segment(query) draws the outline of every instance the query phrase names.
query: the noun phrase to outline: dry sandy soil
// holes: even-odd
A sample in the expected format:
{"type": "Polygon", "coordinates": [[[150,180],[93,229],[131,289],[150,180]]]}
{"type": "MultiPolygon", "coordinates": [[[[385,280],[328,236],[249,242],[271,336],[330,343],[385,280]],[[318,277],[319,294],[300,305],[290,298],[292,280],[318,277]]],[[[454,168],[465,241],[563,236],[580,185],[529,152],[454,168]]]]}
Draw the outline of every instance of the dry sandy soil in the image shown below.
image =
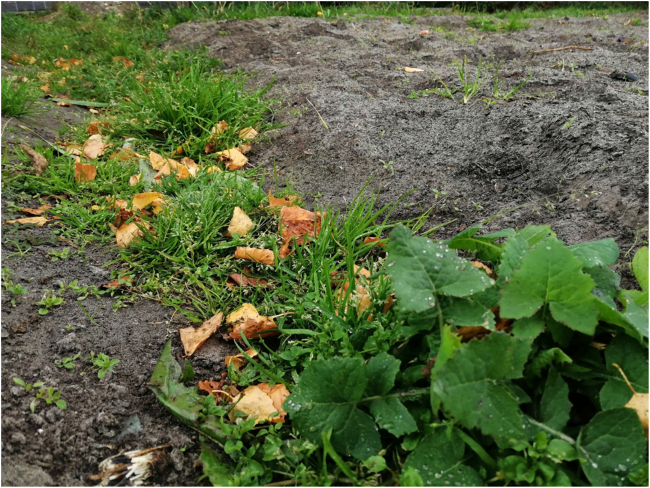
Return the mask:
{"type": "MultiPolygon", "coordinates": [[[[369,188],[379,193],[379,205],[393,202],[413,189],[396,210],[396,218],[410,218],[433,206],[427,227],[456,219],[436,235],[446,237],[506,209],[518,208],[493,221],[486,228],[521,227],[531,223],[552,225],[559,237],[569,244],[613,236],[624,252],[647,238],[648,204],[648,42],[647,11],[634,15],[610,15],[607,21],[600,18],[534,19],[528,29],[514,33],[486,33],[467,29],[466,17],[436,16],[402,23],[395,19],[348,19],[331,22],[322,19],[272,18],[257,21],[195,22],[177,26],[169,32],[168,49],[204,45],[230,69],[257,73],[251,84],[262,87],[275,77],[270,97],[280,99],[272,119],[285,126],[272,132],[249,154],[252,164],[262,165],[307,195],[307,203],[345,208],[372,176],[369,188]],[[504,61],[500,74],[506,92],[532,74],[531,79],[509,103],[502,101],[488,108],[482,100],[491,93],[490,84],[467,104],[433,95],[414,99],[406,98],[412,91],[439,87],[429,67],[450,87],[460,85],[450,62],[468,57],[472,74],[479,58],[492,63],[504,61]],[[639,82],[620,81],[609,77],[613,70],[635,73],[639,82]],[[537,50],[573,45],[594,48],[531,54],[537,50]],[[642,26],[623,26],[633,16],[645,19],[642,26]],[[405,73],[403,67],[422,68],[424,72],[405,73]],[[551,67],[564,62],[565,70],[551,67]],[[423,28],[433,33],[420,37],[423,28]]],[[[2,485],[87,485],[101,460],[122,450],[171,444],[169,468],[155,482],[161,485],[195,485],[200,472],[195,466],[199,450],[198,437],[161,408],[146,385],[165,342],[172,337],[175,351],[180,352],[177,329],[188,322],[156,302],[143,300],[113,313],[110,297],[81,302],[100,327],[92,324],[69,292],[65,304],[40,317],[36,303],[45,293],[75,279],[84,284],[100,286],[110,276],[105,264],[115,257],[115,249],[94,249],[54,263],[46,252],[65,247],[47,228],[2,234],[3,266],[13,269],[13,281],[30,289],[12,308],[8,294],[2,297],[2,485]],[[69,406],[65,412],[41,403],[35,414],[29,413],[30,396],[12,382],[14,376],[32,383],[41,380],[61,391],[69,406]],[[80,352],[83,358],[92,351],[102,351],[122,361],[101,381],[83,361],[75,373],[57,368],[53,361],[80,352]],[[15,254],[16,244],[32,250],[24,257],[15,254]]],[[[61,120],[76,124],[86,113],[48,103],[51,112],[32,119],[6,121],[16,132],[4,132],[3,151],[17,140],[32,141],[16,124],[26,125],[46,138],[55,138],[61,120]]],[[[213,339],[192,360],[199,377],[217,377],[229,347],[213,339]]],[[[12,194],[3,196],[3,220],[13,216],[6,205],[12,194]]]]}

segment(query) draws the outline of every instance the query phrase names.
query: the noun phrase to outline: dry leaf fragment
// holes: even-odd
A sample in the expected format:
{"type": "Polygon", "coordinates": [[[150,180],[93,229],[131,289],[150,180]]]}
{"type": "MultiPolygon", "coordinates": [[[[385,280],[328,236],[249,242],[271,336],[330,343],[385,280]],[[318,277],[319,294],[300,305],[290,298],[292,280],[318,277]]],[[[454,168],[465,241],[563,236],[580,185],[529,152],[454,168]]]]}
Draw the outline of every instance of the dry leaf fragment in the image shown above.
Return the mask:
{"type": "Polygon", "coordinates": [[[244,154],[248,152],[252,149],[252,144],[250,143],[245,143],[247,144],[240,145],[235,147],[234,149],[238,150],[240,153],[244,154]]]}
{"type": "Polygon", "coordinates": [[[139,175],[134,175],[130,177],[129,181],[129,185],[131,186],[135,186],[139,183],[142,176],[142,173],[137,174],[139,175]]]}
{"type": "Polygon", "coordinates": [[[417,68],[413,68],[405,67],[404,70],[405,72],[410,73],[422,72],[425,70],[417,68]]]}
{"type": "Polygon", "coordinates": [[[41,215],[46,211],[54,207],[48,204],[44,204],[35,209],[31,208],[25,208],[21,207],[20,210],[25,213],[27,213],[33,215],[41,215]]]}
{"type": "Polygon", "coordinates": [[[471,264],[477,268],[482,269],[488,274],[491,278],[496,279],[496,276],[491,268],[484,264],[478,261],[471,261],[471,264]]]}
{"type": "Polygon", "coordinates": [[[122,56],[116,56],[111,59],[115,62],[122,62],[125,67],[130,67],[134,65],[134,63],[128,59],[122,56]]]}
{"type": "Polygon", "coordinates": [[[285,206],[281,208],[279,225],[282,238],[284,242],[279,254],[281,258],[285,258],[291,253],[290,248],[293,238],[296,238],[295,243],[302,246],[306,239],[313,238],[317,236],[320,231],[322,218],[326,214],[315,213],[298,207],[290,206],[285,206]]]}
{"type": "Polygon", "coordinates": [[[104,121],[92,121],[88,126],[87,131],[86,129],[86,134],[91,135],[99,134],[100,132],[100,127],[107,129],[109,127],[109,123],[104,121]]]}
{"type": "Polygon", "coordinates": [[[217,166],[211,166],[206,169],[206,172],[210,174],[210,173],[219,172],[224,172],[217,166]]]}
{"type": "Polygon", "coordinates": [[[269,190],[268,196],[269,202],[269,206],[286,206],[297,205],[300,201],[300,197],[295,195],[288,195],[283,198],[278,198],[272,195],[272,190],[269,190]]]}
{"type": "Polygon", "coordinates": [[[128,205],[126,201],[122,199],[114,199],[113,197],[107,196],[106,201],[110,204],[108,208],[111,209],[115,208],[126,209],[127,205],[128,205]]]}
{"type": "Polygon", "coordinates": [[[48,160],[43,156],[29,147],[23,144],[20,144],[21,149],[26,152],[32,163],[36,175],[40,175],[48,166],[48,160]]]}
{"type": "Polygon", "coordinates": [[[235,207],[234,210],[232,219],[228,227],[228,235],[231,236],[235,233],[241,236],[245,236],[250,229],[254,226],[254,224],[247,214],[239,207],[235,207]]]}
{"type": "Polygon", "coordinates": [[[40,88],[41,90],[47,93],[51,92],[50,91],[50,86],[47,84],[40,86],[40,88]]]}
{"type": "Polygon", "coordinates": [[[88,159],[95,159],[103,154],[108,145],[104,143],[100,134],[94,134],[84,143],[83,150],[83,155],[88,159]]]}
{"type": "MultiPolygon", "coordinates": [[[[225,359],[225,364],[228,369],[231,363],[234,370],[239,371],[241,367],[245,365],[247,360],[241,352],[235,356],[227,356],[225,359]]],[[[252,358],[258,355],[258,352],[252,349],[245,350],[247,355],[252,358]]]]}
{"type": "Polygon", "coordinates": [[[254,139],[259,133],[252,127],[248,127],[239,131],[239,137],[242,139],[254,139]]]}
{"type": "Polygon", "coordinates": [[[198,328],[190,327],[184,328],[179,330],[180,336],[185,352],[185,357],[192,355],[220,326],[223,318],[223,312],[221,312],[206,321],[198,328]]]}
{"type": "Polygon", "coordinates": [[[378,237],[370,237],[370,236],[365,238],[364,239],[363,243],[366,244],[371,244],[378,243],[375,245],[383,246],[381,247],[386,247],[386,240],[378,237]]]}
{"type": "Polygon", "coordinates": [[[238,170],[244,167],[248,160],[241,152],[236,149],[227,149],[229,150],[222,151],[215,153],[218,160],[224,162],[226,169],[231,170],[238,170]]]}
{"type": "Polygon", "coordinates": [[[268,383],[250,386],[232,400],[235,405],[228,414],[231,421],[235,422],[235,411],[242,412],[255,419],[255,424],[266,421],[273,423],[283,423],[287,413],[282,408],[282,404],[289,394],[283,384],[276,384],[273,388],[269,388],[268,383]],[[280,415],[273,416],[271,415],[278,413],[280,415]]]}
{"type": "Polygon", "coordinates": [[[90,164],[86,164],[78,162],[75,162],[75,181],[78,183],[88,181],[93,181],[96,177],[97,169],[94,165],[90,164]]]}
{"type": "Polygon", "coordinates": [[[178,161],[170,158],[165,158],[155,152],[151,151],[149,157],[151,164],[152,168],[157,171],[161,170],[167,162],[172,169],[176,169],[178,165],[178,161]]]}
{"type": "Polygon", "coordinates": [[[269,286],[267,280],[263,279],[253,278],[246,275],[252,273],[248,268],[244,268],[243,273],[236,273],[229,275],[228,280],[229,284],[231,282],[239,286],[254,286],[252,287],[261,286],[269,286]]]}
{"type": "Polygon", "coordinates": [[[103,284],[102,287],[109,289],[113,288],[113,289],[127,286],[131,286],[133,282],[133,278],[128,275],[123,275],[118,277],[103,284]]]}
{"type": "Polygon", "coordinates": [[[123,223],[116,231],[116,239],[118,247],[125,248],[129,247],[130,243],[137,238],[142,236],[142,232],[138,226],[133,222],[128,223],[123,223]]]}
{"type": "Polygon", "coordinates": [[[235,253],[235,258],[240,259],[244,259],[263,264],[272,265],[274,264],[274,256],[272,250],[261,249],[248,247],[237,247],[235,253]]]}
{"type": "Polygon", "coordinates": [[[136,157],[135,152],[130,148],[123,148],[118,151],[111,154],[110,159],[112,160],[127,161],[136,157]]]}
{"type": "Polygon", "coordinates": [[[191,158],[185,157],[181,159],[180,164],[184,166],[188,169],[190,175],[194,177],[196,177],[197,174],[200,168],[191,158]]]}
{"type": "Polygon", "coordinates": [[[41,227],[50,220],[49,220],[41,216],[36,217],[32,217],[24,218],[13,220],[3,222],[3,225],[8,224],[12,224],[16,223],[21,225],[28,224],[36,224],[36,227],[41,227]]]}
{"type": "Polygon", "coordinates": [[[649,434],[649,393],[637,393],[634,389],[620,366],[615,363],[611,364],[618,369],[630,389],[633,393],[632,397],[625,406],[626,408],[630,408],[635,410],[644,429],[645,434],[647,439],[649,434]]]}
{"type": "Polygon", "coordinates": [[[139,210],[143,209],[156,200],[164,196],[162,193],[154,192],[143,192],[135,195],[132,202],[132,206],[134,210],[139,210]]]}
{"type": "Polygon", "coordinates": [[[226,324],[233,329],[228,334],[224,335],[224,339],[237,339],[241,340],[242,335],[248,339],[280,335],[276,325],[272,317],[261,316],[252,304],[246,303],[226,317],[226,324]]]}

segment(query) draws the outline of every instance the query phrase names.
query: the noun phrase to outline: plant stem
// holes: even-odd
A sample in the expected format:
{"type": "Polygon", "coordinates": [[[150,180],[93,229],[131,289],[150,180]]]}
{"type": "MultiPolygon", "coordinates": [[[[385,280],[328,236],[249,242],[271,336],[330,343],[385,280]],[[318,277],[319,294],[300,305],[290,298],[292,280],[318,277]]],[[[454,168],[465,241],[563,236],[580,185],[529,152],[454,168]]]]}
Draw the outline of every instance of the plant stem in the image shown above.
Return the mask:
{"type": "Polygon", "coordinates": [[[572,445],[576,445],[576,441],[570,437],[542,423],[536,421],[529,417],[528,416],[528,421],[532,424],[546,431],[567,442],[572,445]]]}

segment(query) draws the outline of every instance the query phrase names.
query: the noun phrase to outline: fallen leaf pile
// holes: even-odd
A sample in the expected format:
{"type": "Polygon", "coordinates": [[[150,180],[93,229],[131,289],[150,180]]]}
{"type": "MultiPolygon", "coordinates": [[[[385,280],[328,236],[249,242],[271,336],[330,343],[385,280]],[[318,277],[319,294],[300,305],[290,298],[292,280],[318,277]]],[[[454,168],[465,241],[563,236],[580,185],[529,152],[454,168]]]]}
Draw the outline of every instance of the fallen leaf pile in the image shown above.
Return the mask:
{"type": "Polygon", "coordinates": [[[8,62],[11,64],[22,66],[35,64],[36,60],[33,56],[26,55],[22,56],[17,54],[11,54],[8,62]]]}
{"type": "MultiPolygon", "coordinates": [[[[154,214],[158,214],[167,202],[162,193],[154,192],[137,193],[133,198],[131,206],[134,211],[127,210],[128,203],[123,200],[106,197],[109,204],[108,209],[114,208],[118,210],[115,221],[111,227],[115,233],[118,247],[128,248],[132,241],[142,236],[142,232],[140,228],[137,224],[143,225],[148,228],[152,226],[147,222],[142,220],[141,216],[145,215],[149,216],[152,214],[145,208],[152,205],[154,214]]],[[[92,207],[97,211],[100,207],[92,207]]]]}

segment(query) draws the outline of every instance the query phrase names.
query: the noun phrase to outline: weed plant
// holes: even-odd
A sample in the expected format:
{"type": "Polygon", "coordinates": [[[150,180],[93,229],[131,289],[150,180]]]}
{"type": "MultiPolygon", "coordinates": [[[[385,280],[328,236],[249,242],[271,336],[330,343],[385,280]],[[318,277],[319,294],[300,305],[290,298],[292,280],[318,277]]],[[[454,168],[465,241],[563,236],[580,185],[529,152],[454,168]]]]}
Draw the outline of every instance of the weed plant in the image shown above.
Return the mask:
{"type": "Polygon", "coordinates": [[[484,82],[484,73],[482,73],[481,57],[479,57],[478,65],[474,81],[471,81],[469,72],[466,66],[467,58],[465,55],[461,61],[456,61],[452,64],[456,67],[458,76],[463,88],[463,103],[467,103],[473,96],[477,94],[482,87],[484,82]]]}
{"type": "Polygon", "coordinates": [[[15,84],[13,80],[3,77],[1,85],[1,99],[2,115],[6,117],[18,117],[35,113],[40,111],[32,108],[38,97],[34,94],[30,84],[26,82],[15,84]]]}

